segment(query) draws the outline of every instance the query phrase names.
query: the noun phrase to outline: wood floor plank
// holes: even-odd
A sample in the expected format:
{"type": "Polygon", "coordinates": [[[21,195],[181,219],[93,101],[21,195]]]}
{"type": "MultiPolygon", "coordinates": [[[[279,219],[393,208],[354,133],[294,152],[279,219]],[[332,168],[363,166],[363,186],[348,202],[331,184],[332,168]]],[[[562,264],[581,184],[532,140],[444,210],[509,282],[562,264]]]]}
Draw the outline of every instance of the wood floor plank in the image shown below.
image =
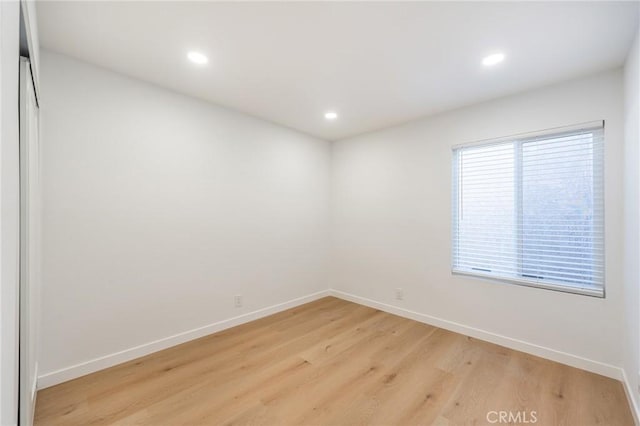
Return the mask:
{"type": "Polygon", "coordinates": [[[488,412],[507,412],[514,416],[510,424],[531,424],[533,411],[539,425],[596,426],[632,425],[633,421],[622,386],[618,381],[338,299],[328,297],[323,299],[162,351],[38,392],[35,425],[151,425],[155,426],[208,425],[488,425],[488,412]]]}

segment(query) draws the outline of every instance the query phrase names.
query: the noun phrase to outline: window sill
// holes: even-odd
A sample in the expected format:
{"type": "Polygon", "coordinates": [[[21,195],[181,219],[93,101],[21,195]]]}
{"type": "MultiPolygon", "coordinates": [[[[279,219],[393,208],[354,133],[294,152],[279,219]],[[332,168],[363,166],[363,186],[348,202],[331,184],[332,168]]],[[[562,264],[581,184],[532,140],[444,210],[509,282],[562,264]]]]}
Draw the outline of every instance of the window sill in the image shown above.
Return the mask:
{"type": "Polygon", "coordinates": [[[517,285],[568,293],[600,298],[605,298],[605,293],[604,288],[600,289],[589,287],[583,287],[550,283],[542,283],[536,280],[528,280],[525,278],[518,279],[514,278],[501,277],[489,274],[459,270],[451,270],[452,275],[456,275],[482,279],[490,281],[517,285]]]}

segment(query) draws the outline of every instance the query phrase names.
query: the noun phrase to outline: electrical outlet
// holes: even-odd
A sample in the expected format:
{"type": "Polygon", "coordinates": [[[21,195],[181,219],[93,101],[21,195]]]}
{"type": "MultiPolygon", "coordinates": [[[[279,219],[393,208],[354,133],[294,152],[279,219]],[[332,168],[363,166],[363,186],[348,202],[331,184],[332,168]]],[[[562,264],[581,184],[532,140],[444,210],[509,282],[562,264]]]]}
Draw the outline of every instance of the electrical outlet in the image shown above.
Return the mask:
{"type": "Polygon", "coordinates": [[[243,304],[242,295],[235,295],[234,298],[235,307],[237,308],[242,307],[243,304]]]}
{"type": "Polygon", "coordinates": [[[395,291],[395,298],[398,300],[403,300],[404,296],[404,293],[402,288],[396,288],[395,291]]]}

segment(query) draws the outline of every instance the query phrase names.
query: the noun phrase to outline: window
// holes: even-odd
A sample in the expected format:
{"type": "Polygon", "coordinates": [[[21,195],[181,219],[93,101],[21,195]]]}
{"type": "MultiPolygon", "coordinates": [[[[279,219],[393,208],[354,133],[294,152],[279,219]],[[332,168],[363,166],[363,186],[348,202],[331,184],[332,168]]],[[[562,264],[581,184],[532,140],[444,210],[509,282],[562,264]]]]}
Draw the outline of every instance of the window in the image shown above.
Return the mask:
{"type": "Polygon", "coordinates": [[[453,257],[452,272],[495,279],[524,285],[604,297],[603,160],[603,121],[538,134],[454,147],[453,154],[453,257]]]}

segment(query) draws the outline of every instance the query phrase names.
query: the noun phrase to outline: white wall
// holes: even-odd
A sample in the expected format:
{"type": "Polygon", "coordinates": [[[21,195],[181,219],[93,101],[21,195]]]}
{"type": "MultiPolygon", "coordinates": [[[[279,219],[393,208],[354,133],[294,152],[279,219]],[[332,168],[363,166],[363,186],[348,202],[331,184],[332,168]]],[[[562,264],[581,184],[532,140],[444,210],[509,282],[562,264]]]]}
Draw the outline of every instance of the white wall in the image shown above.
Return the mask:
{"type": "Polygon", "coordinates": [[[43,353],[40,368],[43,375],[81,363],[306,295],[327,289],[328,205],[330,143],[43,50],[41,58],[44,218],[43,353]],[[244,308],[234,308],[234,294],[244,294],[244,308]]]}
{"type": "Polygon", "coordinates": [[[625,237],[624,262],[625,318],[625,328],[623,358],[623,365],[629,386],[628,392],[632,395],[635,400],[637,413],[640,402],[638,377],[640,373],[640,352],[639,348],[640,340],[640,294],[638,289],[640,285],[640,183],[640,175],[639,171],[640,163],[640,109],[639,105],[640,91],[640,32],[636,37],[635,41],[627,59],[624,71],[624,100],[625,130],[624,159],[625,157],[624,194],[625,206],[624,215],[625,237]]]}
{"type": "Polygon", "coordinates": [[[622,72],[617,70],[598,75],[472,106],[334,143],[332,152],[333,254],[332,288],[349,294],[422,314],[437,324],[611,375],[619,374],[623,299],[622,270],[622,166],[623,134],[622,111],[622,72]],[[573,124],[606,119],[605,186],[606,218],[606,299],[597,298],[455,276],[450,274],[451,222],[451,147],[456,144],[573,124]],[[404,288],[404,301],[395,300],[394,290],[404,288]]]}

